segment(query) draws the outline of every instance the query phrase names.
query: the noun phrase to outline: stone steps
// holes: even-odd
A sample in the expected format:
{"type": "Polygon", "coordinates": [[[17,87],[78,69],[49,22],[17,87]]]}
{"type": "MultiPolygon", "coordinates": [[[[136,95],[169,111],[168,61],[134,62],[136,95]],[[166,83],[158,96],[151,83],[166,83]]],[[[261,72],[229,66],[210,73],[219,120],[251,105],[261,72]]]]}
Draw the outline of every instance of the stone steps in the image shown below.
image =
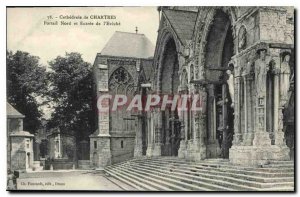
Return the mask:
{"type": "Polygon", "coordinates": [[[270,160],[269,163],[272,164],[294,164],[294,161],[290,160],[282,161],[270,160]]]}
{"type": "Polygon", "coordinates": [[[171,161],[166,161],[148,160],[159,165],[160,164],[165,164],[177,166],[182,167],[193,167],[198,170],[202,169],[205,170],[215,170],[227,172],[231,172],[236,174],[253,175],[269,177],[280,176],[278,177],[287,176],[293,177],[294,175],[294,169],[292,168],[285,169],[265,168],[247,168],[235,167],[227,165],[220,165],[218,166],[214,165],[210,165],[206,163],[205,164],[197,163],[182,163],[178,164],[177,162],[171,161]]]}
{"type": "MultiPolygon", "coordinates": [[[[113,170],[108,168],[104,170],[111,175],[115,173],[116,170],[118,172],[116,173],[122,174],[122,178],[129,177],[134,180],[135,180],[135,184],[139,187],[144,189],[140,189],[142,190],[159,191],[177,191],[184,190],[186,189],[182,187],[168,182],[167,179],[163,179],[163,181],[159,180],[161,179],[157,179],[150,177],[146,177],[145,175],[134,172],[136,171],[122,169],[122,170],[115,168],[113,170]]],[[[115,178],[118,178],[116,175],[115,178]]],[[[124,182],[127,183],[128,185],[128,182],[124,182]]]]}
{"type": "MultiPolygon", "coordinates": [[[[154,177],[157,179],[170,182],[179,185],[184,188],[181,189],[184,190],[188,190],[186,189],[197,191],[204,191],[208,189],[211,190],[227,191],[231,190],[222,186],[213,185],[213,184],[195,180],[189,179],[183,177],[179,177],[173,174],[169,174],[164,171],[160,171],[152,169],[151,170],[144,168],[136,168],[128,167],[130,168],[126,168],[131,171],[135,171],[142,174],[146,176],[154,177]]],[[[123,168],[124,170],[124,165],[123,168]]]]}
{"type": "Polygon", "coordinates": [[[105,171],[107,173],[111,176],[137,189],[138,190],[144,190],[154,191],[158,190],[154,187],[152,187],[148,184],[145,184],[144,181],[139,178],[129,175],[128,176],[125,172],[121,173],[117,170],[114,169],[113,172],[108,168],[106,168],[105,171]]]}
{"type": "MultiPolygon", "coordinates": [[[[201,178],[193,175],[178,173],[173,172],[167,173],[166,171],[157,169],[156,168],[136,167],[132,167],[132,166],[128,168],[130,169],[139,170],[140,173],[148,172],[150,174],[155,174],[170,178],[177,181],[184,182],[189,184],[207,188],[212,190],[223,191],[233,191],[236,189],[249,190],[253,190],[253,188],[245,187],[239,187],[238,185],[234,184],[230,184],[231,187],[226,187],[229,185],[221,181],[213,180],[205,178],[201,178]],[[218,182],[218,184],[215,183],[218,182]]],[[[197,190],[196,187],[195,190],[197,190]]]]}
{"type": "MultiPolygon", "coordinates": [[[[189,167],[171,168],[163,166],[161,166],[160,169],[163,169],[167,171],[177,172],[192,175],[210,178],[216,178],[225,179],[235,182],[241,183],[241,180],[235,178],[243,178],[242,182],[247,181],[254,181],[262,183],[275,182],[282,182],[280,181],[289,182],[293,182],[294,179],[293,176],[284,177],[268,178],[257,176],[251,176],[240,174],[229,173],[215,170],[209,170],[209,174],[207,174],[205,170],[197,169],[189,167]]],[[[154,165],[150,163],[143,163],[141,162],[137,164],[143,166],[148,167],[152,167],[156,167],[155,163],[154,165]]]]}
{"type": "MultiPolygon", "coordinates": [[[[245,168],[231,165],[227,160],[214,160],[199,162],[187,162],[178,158],[162,157],[148,159],[150,158],[145,158],[138,159],[134,159],[130,161],[120,163],[112,166],[106,167],[105,171],[115,178],[139,190],[148,191],[146,190],[155,191],[157,190],[162,191],[294,191],[294,174],[289,172],[289,170],[286,172],[285,168],[292,168],[291,163],[286,162],[283,167],[277,168],[277,163],[271,163],[264,168],[245,168]],[[263,170],[258,172],[257,169],[263,170]]],[[[283,165],[279,162],[279,166],[283,165]]]]}
{"type": "MultiPolygon", "coordinates": [[[[201,172],[203,173],[196,172],[193,173],[181,170],[173,169],[175,168],[169,169],[171,168],[161,166],[160,169],[161,171],[168,172],[174,174],[176,174],[181,177],[184,176],[189,178],[193,178],[199,180],[203,180],[201,181],[216,183],[222,186],[223,186],[235,189],[243,190],[247,190],[256,189],[254,188],[249,188],[251,187],[266,188],[271,187],[275,187],[290,186],[292,181],[293,184],[293,177],[278,178],[266,179],[258,179],[261,177],[258,177],[252,181],[250,180],[240,179],[242,178],[238,176],[234,177],[228,176],[220,175],[216,172],[215,175],[211,175],[211,171],[207,172],[201,172]],[[246,182],[247,186],[248,187],[243,187],[243,186],[246,182]],[[172,170],[171,172],[169,171],[172,170]]],[[[148,165],[148,169],[151,168],[155,169],[156,165],[150,166],[149,168],[149,164],[144,164],[139,163],[138,165],[146,169],[148,165]]],[[[135,168],[135,166],[131,164],[130,168],[135,168]]]]}

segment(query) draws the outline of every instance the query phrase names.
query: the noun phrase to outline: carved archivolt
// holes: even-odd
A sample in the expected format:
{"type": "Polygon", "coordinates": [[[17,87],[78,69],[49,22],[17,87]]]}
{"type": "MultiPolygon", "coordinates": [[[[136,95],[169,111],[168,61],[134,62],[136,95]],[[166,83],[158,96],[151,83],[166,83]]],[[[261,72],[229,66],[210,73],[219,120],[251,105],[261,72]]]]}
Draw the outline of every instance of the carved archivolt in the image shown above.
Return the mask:
{"type": "MultiPolygon", "coordinates": [[[[181,47],[181,46],[177,38],[176,40],[175,34],[171,28],[169,27],[164,27],[160,32],[159,36],[158,37],[157,46],[154,61],[154,63],[156,71],[155,79],[153,80],[156,84],[156,90],[159,91],[161,90],[162,70],[164,55],[164,51],[165,53],[167,43],[172,39],[173,40],[174,40],[176,47],[176,51],[178,55],[179,48],[181,47]]],[[[178,57],[179,66],[181,66],[181,59],[182,58],[178,57]]]]}
{"type": "MultiPolygon", "coordinates": [[[[236,13],[235,9],[230,7],[216,8],[208,7],[210,8],[202,8],[203,10],[202,14],[200,9],[200,13],[198,16],[195,30],[197,31],[195,35],[195,54],[198,54],[198,59],[196,60],[196,64],[199,68],[194,68],[199,70],[199,79],[203,79],[205,75],[204,65],[205,63],[205,52],[207,41],[208,35],[214,19],[215,13],[216,15],[216,10],[221,9],[226,13],[228,14],[232,25],[234,25],[236,20],[236,13]]],[[[233,28],[233,38],[237,37],[236,36],[235,30],[233,28]]]]}

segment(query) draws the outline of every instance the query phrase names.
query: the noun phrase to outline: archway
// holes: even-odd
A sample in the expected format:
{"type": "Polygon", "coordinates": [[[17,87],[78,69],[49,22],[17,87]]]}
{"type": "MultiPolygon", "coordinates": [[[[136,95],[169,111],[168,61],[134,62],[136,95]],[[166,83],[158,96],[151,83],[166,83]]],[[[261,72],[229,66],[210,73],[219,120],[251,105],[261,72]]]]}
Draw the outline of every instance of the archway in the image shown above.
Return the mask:
{"type": "Polygon", "coordinates": [[[211,82],[208,86],[208,94],[207,111],[208,115],[207,142],[207,158],[216,158],[220,157],[225,158],[229,158],[229,148],[231,147],[233,135],[233,124],[234,118],[232,105],[232,99],[230,96],[228,86],[226,82],[226,75],[224,67],[227,67],[229,62],[234,54],[234,46],[231,20],[228,14],[219,9],[218,8],[215,12],[214,18],[210,25],[210,29],[208,33],[205,53],[206,79],[211,82]]]}
{"type": "MultiPolygon", "coordinates": [[[[170,98],[176,94],[177,94],[178,88],[180,82],[179,75],[179,69],[178,56],[175,42],[172,36],[168,35],[167,39],[166,39],[160,62],[160,71],[159,69],[160,74],[158,83],[159,91],[162,95],[168,95],[170,98]]],[[[177,156],[180,143],[180,126],[177,109],[174,111],[171,110],[171,105],[167,105],[166,109],[162,113],[162,118],[161,141],[162,144],[161,149],[161,156],[177,156]]]]}

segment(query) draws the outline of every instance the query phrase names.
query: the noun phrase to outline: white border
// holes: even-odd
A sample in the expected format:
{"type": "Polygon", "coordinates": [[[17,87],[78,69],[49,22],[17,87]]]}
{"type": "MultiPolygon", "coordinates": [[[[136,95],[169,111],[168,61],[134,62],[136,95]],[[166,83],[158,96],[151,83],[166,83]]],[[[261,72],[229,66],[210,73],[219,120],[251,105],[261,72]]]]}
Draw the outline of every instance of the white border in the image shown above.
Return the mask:
{"type": "MultiPolygon", "coordinates": [[[[1,196],[9,196],[11,193],[5,191],[6,187],[6,111],[5,113],[6,105],[6,34],[6,6],[143,6],[174,5],[207,6],[281,6],[293,6],[297,9],[299,9],[300,0],[275,0],[265,1],[253,0],[249,1],[227,0],[204,0],[198,1],[176,0],[147,0],[140,1],[130,0],[107,0],[103,1],[87,0],[75,0],[71,1],[53,0],[27,0],[26,2],[23,0],[14,0],[6,1],[2,0],[0,3],[0,25],[1,29],[0,40],[0,47],[1,51],[0,56],[0,71],[1,75],[0,80],[0,107],[1,111],[0,116],[0,126],[1,136],[0,140],[1,148],[1,176],[0,183],[1,196]]],[[[189,193],[172,193],[166,194],[162,193],[158,194],[152,193],[151,195],[159,196],[172,195],[185,195],[189,193]]],[[[61,194],[57,193],[49,193],[52,195],[58,196],[73,195],[77,193],[65,193],[61,194]]],[[[269,193],[270,194],[257,193],[251,193],[257,196],[270,196],[275,194],[269,193]]],[[[40,195],[40,193],[24,193],[21,195],[40,195]]],[[[212,195],[206,193],[193,193],[201,196],[212,195]]],[[[132,193],[124,194],[121,195],[141,195],[141,193],[132,193]]],[[[108,196],[104,193],[97,193],[93,195],[108,196]]],[[[297,138],[298,146],[300,133],[297,133],[297,138]]],[[[220,194],[223,195],[225,193],[214,193],[213,196],[220,194]]],[[[299,76],[299,66],[297,69],[297,76],[299,76]]],[[[299,20],[295,20],[297,21],[296,27],[299,26],[299,20]]],[[[297,158],[299,158],[299,147],[297,153],[297,158]]],[[[225,194],[226,195],[237,195],[233,193],[225,194]]],[[[297,92],[299,92],[299,86],[297,83],[297,92]]],[[[299,115],[296,121],[299,125],[299,115]]],[[[81,195],[91,194],[90,193],[78,194],[81,195]]],[[[279,195],[291,195],[282,193],[279,195]]],[[[299,50],[297,50],[297,57],[299,54],[299,50]]],[[[297,188],[299,191],[299,184],[297,184],[297,188]]],[[[244,194],[238,193],[239,196],[244,194]]],[[[299,105],[298,104],[297,110],[298,112],[299,105]]],[[[297,47],[298,43],[296,43],[297,47]]]]}

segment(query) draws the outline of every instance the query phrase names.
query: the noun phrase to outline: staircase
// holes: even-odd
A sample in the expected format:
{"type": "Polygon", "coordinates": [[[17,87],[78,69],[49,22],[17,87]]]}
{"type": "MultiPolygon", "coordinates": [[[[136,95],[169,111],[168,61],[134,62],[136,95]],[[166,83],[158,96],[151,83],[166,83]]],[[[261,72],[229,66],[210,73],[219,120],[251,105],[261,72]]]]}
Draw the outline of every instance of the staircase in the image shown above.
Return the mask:
{"type": "Polygon", "coordinates": [[[190,162],[173,157],[167,157],[146,158],[135,159],[121,163],[106,167],[105,172],[111,176],[139,190],[146,191],[294,191],[294,161],[272,161],[267,165],[257,168],[234,166],[230,164],[228,160],[216,159],[210,159],[199,162],[190,162]]]}

